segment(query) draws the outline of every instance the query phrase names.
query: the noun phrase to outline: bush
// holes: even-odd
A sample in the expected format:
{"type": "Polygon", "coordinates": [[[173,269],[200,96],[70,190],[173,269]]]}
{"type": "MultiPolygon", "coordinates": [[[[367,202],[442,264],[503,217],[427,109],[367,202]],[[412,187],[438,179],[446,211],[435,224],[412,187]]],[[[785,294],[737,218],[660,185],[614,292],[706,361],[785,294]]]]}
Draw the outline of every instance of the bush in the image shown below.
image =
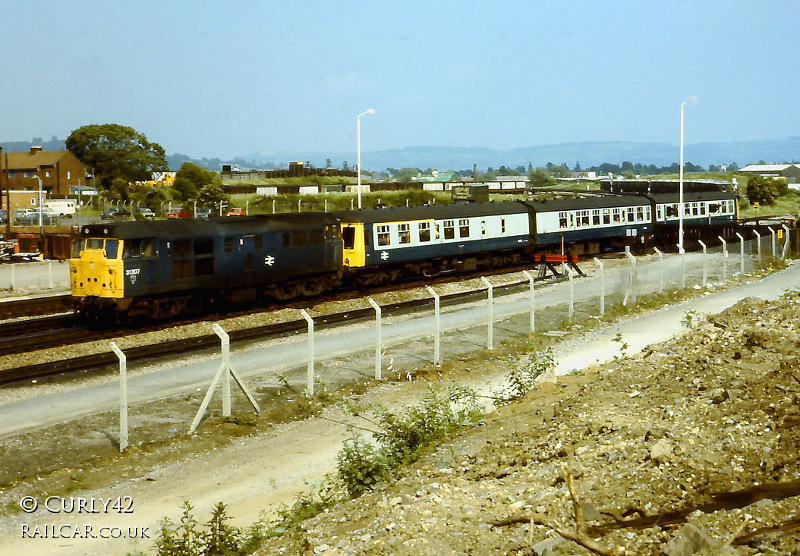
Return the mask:
{"type": "Polygon", "coordinates": [[[391,469],[387,460],[382,450],[374,446],[362,437],[356,434],[344,443],[342,450],[337,455],[338,478],[348,497],[355,498],[361,495],[389,477],[391,469]]]}

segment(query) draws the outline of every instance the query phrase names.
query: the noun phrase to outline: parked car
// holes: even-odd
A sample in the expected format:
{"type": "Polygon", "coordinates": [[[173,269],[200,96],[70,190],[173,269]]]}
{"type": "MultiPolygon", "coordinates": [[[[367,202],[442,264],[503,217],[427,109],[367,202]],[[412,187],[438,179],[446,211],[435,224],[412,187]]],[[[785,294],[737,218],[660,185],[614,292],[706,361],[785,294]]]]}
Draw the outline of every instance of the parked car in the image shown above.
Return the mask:
{"type": "Polygon", "coordinates": [[[135,220],[153,220],[156,216],[154,212],[149,208],[145,207],[140,209],[135,215],[135,220]]]}
{"type": "Polygon", "coordinates": [[[240,207],[232,207],[227,211],[226,216],[244,216],[246,215],[244,209],[240,207]]]}
{"type": "Polygon", "coordinates": [[[191,212],[182,207],[175,207],[165,214],[167,218],[191,218],[192,216],[191,212]]]}
{"type": "Polygon", "coordinates": [[[47,211],[45,210],[40,211],[31,209],[17,209],[15,212],[14,224],[22,226],[34,226],[40,224],[40,213],[41,215],[41,224],[48,226],[52,225],[56,223],[57,218],[47,211]]]}
{"type": "Polygon", "coordinates": [[[211,209],[207,208],[198,208],[195,214],[195,218],[200,219],[208,219],[211,215],[211,209]]]}
{"type": "Polygon", "coordinates": [[[121,218],[126,216],[130,216],[129,212],[121,208],[117,207],[111,207],[103,211],[100,214],[101,219],[105,220],[117,218],[121,218]]]}

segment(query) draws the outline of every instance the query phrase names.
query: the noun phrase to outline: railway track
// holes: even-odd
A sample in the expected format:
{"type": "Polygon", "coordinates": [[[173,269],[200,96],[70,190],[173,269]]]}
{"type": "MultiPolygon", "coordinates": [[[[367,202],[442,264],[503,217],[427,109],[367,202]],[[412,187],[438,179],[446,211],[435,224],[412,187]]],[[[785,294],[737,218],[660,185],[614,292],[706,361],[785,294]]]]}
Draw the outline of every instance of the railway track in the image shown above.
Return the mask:
{"type": "Polygon", "coordinates": [[[71,311],[70,302],[71,295],[49,295],[51,296],[36,297],[4,301],[0,301],[0,321],[22,317],[37,316],[66,312],[71,311]]]}
{"type": "MultiPolygon", "coordinates": [[[[118,361],[116,355],[109,350],[108,352],[0,370],[0,385],[81,371],[109,369],[116,369],[118,361]]],[[[129,364],[137,361],[150,360],[206,350],[218,349],[220,340],[216,335],[212,333],[185,339],[164,341],[154,344],[139,346],[124,350],[129,364]]],[[[250,341],[271,339],[306,330],[307,322],[303,319],[233,331],[228,333],[232,344],[250,341]]],[[[317,330],[373,319],[376,313],[370,308],[333,313],[316,317],[315,324],[317,330]]],[[[395,316],[414,311],[424,307],[433,305],[433,299],[428,298],[393,304],[382,307],[383,316],[395,316]]],[[[486,295],[484,290],[467,292],[440,296],[440,300],[443,307],[481,299],[486,295]]],[[[495,292],[513,293],[527,286],[518,283],[495,287],[495,292]]],[[[118,332],[114,333],[108,331],[109,336],[118,336],[118,332]]],[[[77,331],[85,336],[86,331],[77,331]]]]}

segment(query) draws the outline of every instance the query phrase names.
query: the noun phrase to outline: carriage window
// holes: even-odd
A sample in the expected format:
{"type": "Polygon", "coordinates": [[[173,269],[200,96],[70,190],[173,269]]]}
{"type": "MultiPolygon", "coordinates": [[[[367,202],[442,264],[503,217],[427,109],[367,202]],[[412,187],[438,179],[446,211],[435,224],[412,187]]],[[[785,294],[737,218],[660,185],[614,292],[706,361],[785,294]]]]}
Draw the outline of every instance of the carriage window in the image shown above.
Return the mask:
{"type": "Polygon", "coordinates": [[[590,218],[588,209],[580,212],[580,225],[584,226],[588,226],[590,223],[590,218]]]}
{"type": "Polygon", "coordinates": [[[640,222],[644,220],[644,207],[639,206],[641,207],[637,207],[636,212],[636,220],[640,222]]]}
{"type": "Polygon", "coordinates": [[[141,240],[139,239],[124,240],[123,255],[123,259],[133,258],[137,258],[141,256],[141,240]]]}
{"type": "Polygon", "coordinates": [[[172,256],[176,258],[187,258],[192,256],[192,250],[191,241],[187,240],[181,240],[173,242],[172,252],[172,256]]]}
{"type": "Polygon", "coordinates": [[[469,219],[459,219],[459,233],[460,237],[464,238],[465,237],[469,237],[469,231],[470,233],[469,224],[469,219]]]}
{"type": "Polygon", "coordinates": [[[691,216],[691,207],[689,203],[684,203],[684,216],[691,216]]]}
{"type": "Polygon", "coordinates": [[[623,212],[622,214],[622,209],[616,208],[614,209],[613,210],[613,222],[616,224],[621,223],[623,212]]]}
{"type": "Polygon", "coordinates": [[[105,252],[106,258],[111,259],[116,259],[117,257],[119,242],[116,240],[105,240],[105,252]]]}
{"type": "Polygon", "coordinates": [[[294,247],[300,247],[308,245],[308,236],[306,231],[296,231],[291,233],[291,245],[294,247]]]}
{"type": "Polygon", "coordinates": [[[697,216],[699,213],[698,204],[697,202],[693,202],[692,204],[691,202],[692,215],[697,216]]]}
{"type": "Polygon", "coordinates": [[[309,240],[310,244],[324,244],[324,232],[321,230],[313,230],[309,232],[309,240]]]}
{"type": "Polygon", "coordinates": [[[706,213],[706,204],[704,203],[700,203],[699,206],[699,214],[701,215],[705,215],[706,213]]]}
{"type": "Polygon", "coordinates": [[[603,215],[603,224],[607,225],[611,223],[611,213],[609,209],[603,209],[602,213],[603,215]]]}
{"type": "Polygon", "coordinates": [[[202,240],[196,240],[194,247],[194,252],[196,256],[207,255],[214,253],[214,244],[212,239],[204,239],[202,240]]]}
{"type": "Polygon", "coordinates": [[[378,225],[377,228],[377,246],[386,246],[390,244],[390,233],[388,225],[378,225]]]}
{"type": "Polygon", "coordinates": [[[455,235],[455,225],[453,220],[446,220],[443,222],[444,230],[444,239],[454,239],[455,235]]]}
{"type": "Polygon", "coordinates": [[[429,242],[431,239],[431,235],[430,222],[420,222],[419,225],[419,242],[429,242]]]}
{"type": "Polygon", "coordinates": [[[400,244],[407,244],[411,242],[410,224],[398,224],[398,235],[400,244]]]}
{"type": "Polygon", "coordinates": [[[633,207],[628,207],[627,210],[627,223],[631,223],[635,222],[635,211],[633,207]]]}
{"type": "Polygon", "coordinates": [[[592,225],[596,226],[601,224],[600,223],[600,211],[598,210],[593,210],[592,213],[592,225]]]}
{"type": "Polygon", "coordinates": [[[506,231],[506,221],[505,219],[501,219],[501,233],[503,233],[503,235],[506,231]]]}
{"type": "Polygon", "coordinates": [[[567,213],[565,212],[559,212],[559,227],[562,228],[567,228],[568,226],[567,213]]]}

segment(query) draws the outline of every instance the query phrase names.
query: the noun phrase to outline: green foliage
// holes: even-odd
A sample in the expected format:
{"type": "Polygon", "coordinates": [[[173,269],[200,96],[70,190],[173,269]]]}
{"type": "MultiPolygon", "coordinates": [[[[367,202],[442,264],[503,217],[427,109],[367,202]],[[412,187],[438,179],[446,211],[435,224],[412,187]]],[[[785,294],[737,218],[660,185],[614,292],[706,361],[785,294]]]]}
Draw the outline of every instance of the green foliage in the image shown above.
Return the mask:
{"type": "Polygon", "coordinates": [[[779,196],[785,195],[788,191],[788,187],[783,181],[768,179],[761,176],[753,176],[749,178],[746,189],[746,194],[751,203],[758,203],[764,205],[772,205],[779,196]]]}
{"type": "Polygon", "coordinates": [[[338,477],[349,498],[355,498],[361,495],[389,477],[392,470],[383,451],[376,447],[356,433],[351,439],[345,441],[342,449],[337,455],[337,461],[338,477]]]}
{"type": "Polygon", "coordinates": [[[179,524],[174,524],[166,517],[161,523],[159,533],[155,543],[158,556],[215,556],[219,555],[234,556],[253,554],[265,537],[265,527],[263,523],[256,523],[244,531],[229,524],[230,517],[226,513],[224,503],[220,502],[213,508],[211,518],[202,529],[192,514],[192,506],[187,500],[183,505],[183,512],[179,524]]]}
{"type": "Polygon", "coordinates": [[[324,481],[312,485],[309,493],[301,493],[291,507],[283,506],[277,510],[278,519],[271,523],[268,534],[272,536],[281,535],[304,521],[313,517],[342,500],[337,482],[326,476],[324,481]]]}
{"type": "Polygon", "coordinates": [[[512,366],[507,376],[507,385],[504,391],[497,396],[498,401],[502,403],[508,403],[523,397],[534,388],[536,379],[553,367],[554,361],[552,349],[548,348],[533,353],[527,358],[512,366]]]}
{"type": "Polygon", "coordinates": [[[115,179],[122,179],[125,183],[149,179],[152,171],[163,171],[168,168],[164,149],[156,143],[148,141],[145,135],[130,127],[116,124],[105,124],[101,125],[87,125],[74,130],[65,141],[66,147],[85,165],[90,167],[104,189],[108,190],[115,179]]]}
{"type": "Polygon", "coordinates": [[[182,164],[181,168],[177,171],[175,180],[172,188],[177,192],[181,200],[187,201],[196,198],[200,190],[206,186],[213,185],[219,185],[221,190],[221,182],[216,172],[206,169],[187,161],[182,164]]]}
{"type": "Polygon", "coordinates": [[[215,216],[219,214],[220,203],[223,206],[230,206],[230,197],[225,191],[223,187],[220,183],[213,183],[204,186],[200,189],[197,195],[197,202],[199,206],[213,209],[215,216]]]}
{"type": "Polygon", "coordinates": [[[530,187],[539,187],[550,186],[555,184],[555,180],[546,169],[542,168],[537,168],[528,174],[530,187]]]}

